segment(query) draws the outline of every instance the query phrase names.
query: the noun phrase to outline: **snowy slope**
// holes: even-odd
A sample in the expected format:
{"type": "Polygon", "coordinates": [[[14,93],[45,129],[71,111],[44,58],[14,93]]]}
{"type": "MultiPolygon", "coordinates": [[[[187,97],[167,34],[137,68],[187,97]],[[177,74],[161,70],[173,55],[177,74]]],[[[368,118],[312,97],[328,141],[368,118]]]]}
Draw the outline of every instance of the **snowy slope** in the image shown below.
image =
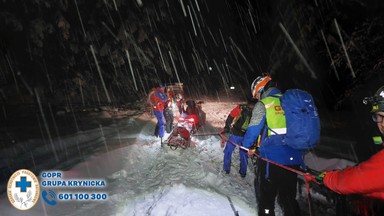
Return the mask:
{"type": "MultiPolygon", "coordinates": [[[[214,134],[222,128],[229,111],[238,103],[229,103],[207,102],[202,106],[207,115],[207,124],[197,133],[210,134],[206,136],[196,136],[192,138],[192,147],[185,150],[179,148],[174,151],[166,146],[161,147],[159,138],[152,136],[155,125],[155,119],[146,114],[127,118],[122,118],[117,122],[107,127],[92,129],[54,140],[54,144],[60,147],[57,154],[66,154],[70,152],[81,151],[79,155],[71,154],[68,160],[48,170],[61,170],[65,179],[104,179],[107,183],[106,188],[96,188],[91,191],[107,193],[108,197],[106,201],[60,201],[54,206],[48,205],[40,198],[35,207],[27,211],[20,211],[12,207],[9,203],[5,192],[0,196],[0,215],[149,215],[235,215],[235,211],[240,215],[256,215],[255,200],[253,181],[252,162],[249,163],[246,179],[242,179],[237,172],[239,168],[239,157],[237,149],[233,156],[233,170],[229,176],[222,173],[223,146],[220,137],[214,134]],[[82,151],[84,148],[90,151],[82,151]]],[[[316,211],[320,214],[332,215],[334,206],[326,200],[324,196],[313,192],[312,197],[314,201],[316,211]]],[[[53,155],[50,148],[46,148],[42,146],[34,149],[32,153],[34,157],[46,157],[50,154],[51,159],[41,161],[34,165],[42,170],[46,167],[52,167],[53,155]]],[[[302,189],[298,197],[304,212],[308,212],[305,188],[301,185],[302,189]]],[[[319,164],[332,165],[310,154],[308,160],[320,168],[319,164]]],[[[64,188],[45,188],[50,189],[58,193],[72,190],[64,188]]],[[[77,190],[86,192],[91,190],[82,188],[77,190]]],[[[29,140],[37,144],[39,140],[29,140]]],[[[333,167],[341,163],[337,160],[333,167]]],[[[277,212],[282,214],[277,205],[277,212]]]]}

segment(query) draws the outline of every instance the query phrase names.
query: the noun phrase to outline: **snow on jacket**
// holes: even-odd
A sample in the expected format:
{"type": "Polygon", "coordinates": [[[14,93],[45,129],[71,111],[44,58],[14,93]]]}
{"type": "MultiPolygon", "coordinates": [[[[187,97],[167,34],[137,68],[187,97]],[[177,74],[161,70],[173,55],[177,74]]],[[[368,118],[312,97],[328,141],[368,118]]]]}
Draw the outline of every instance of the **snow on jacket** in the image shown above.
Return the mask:
{"type": "Polygon", "coordinates": [[[381,150],[366,161],[363,162],[356,166],[350,167],[343,170],[331,171],[327,172],[323,180],[323,182],[327,187],[336,192],[340,194],[360,194],[364,196],[379,199],[384,201],[384,150],[381,150]]]}
{"type": "Polygon", "coordinates": [[[154,112],[155,111],[163,111],[164,109],[164,103],[167,99],[168,98],[166,94],[162,88],[157,88],[153,90],[149,93],[149,99],[151,104],[152,104],[154,112]]]}
{"type": "MultiPolygon", "coordinates": [[[[301,152],[290,147],[283,142],[285,135],[283,134],[276,135],[269,133],[269,136],[266,132],[267,130],[263,129],[266,123],[267,110],[264,104],[260,101],[258,101],[255,106],[252,113],[252,117],[250,121],[249,125],[246,131],[242,145],[247,148],[253,146],[255,142],[261,134],[261,139],[259,151],[261,157],[267,159],[268,159],[283,165],[304,165],[302,152],[301,152]]],[[[267,97],[276,96],[277,94],[281,94],[281,92],[278,88],[271,87],[266,90],[262,95],[262,99],[267,97]]]]}

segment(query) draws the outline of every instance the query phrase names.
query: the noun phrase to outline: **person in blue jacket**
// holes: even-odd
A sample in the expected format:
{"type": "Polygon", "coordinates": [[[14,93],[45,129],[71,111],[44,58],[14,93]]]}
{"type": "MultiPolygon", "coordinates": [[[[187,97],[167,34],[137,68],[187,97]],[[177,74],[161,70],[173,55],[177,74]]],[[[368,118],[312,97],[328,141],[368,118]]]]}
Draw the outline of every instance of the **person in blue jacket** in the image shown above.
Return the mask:
{"type": "MultiPolygon", "coordinates": [[[[223,169],[226,174],[230,174],[232,154],[237,145],[234,144],[241,145],[242,141],[252,115],[252,111],[254,106],[254,101],[250,101],[246,104],[239,104],[231,111],[226,120],[223,132],[228,133],[226,132],[231,132],[228,141],[225,146],[224,151],[223,169]]],[[[245,178],[247,169],[248,162],[248,158],[247,151],[243,149],[239,149],[240,161],[240,168],[239,173],[242,178],[245,178]]]]}
{"type": "MultiPolygon", "coordinates": [[[[283,165],[298,169],[303,163],[303,153],[284,144],[283,140],[286,133],[286,122],[284,112],[281,106],[279,96],[281,96],[281,91],[276,87],[276,83],[268,76],[259,76],[252,82],[251,90],[253,97],[258,100],[253,110],[251,119],[243,140],[242,145],[247,148],[253,147],[255,142],[259,141],[257,149],[260,157],[283,165]]],[[[283,211],[285,216],[300,216],[300,209],[296,200],[297,174],[295,173],[258,158],[256,162],[255,171],[255,190],[259,216],[268,215],[275,215],[275,200],[278,196],[278,201],[283,211]]]]}

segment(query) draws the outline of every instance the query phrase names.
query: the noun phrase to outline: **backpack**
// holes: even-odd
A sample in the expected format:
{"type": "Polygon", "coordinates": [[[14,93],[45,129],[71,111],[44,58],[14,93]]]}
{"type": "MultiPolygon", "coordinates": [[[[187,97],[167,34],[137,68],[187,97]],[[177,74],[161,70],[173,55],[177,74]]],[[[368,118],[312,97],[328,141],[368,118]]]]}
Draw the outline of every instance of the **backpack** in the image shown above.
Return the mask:
{"type": "Polygon", "coordinates": [[[314,148],[318,144],[320,137],[320,120],[316,106],[312,97],[308,92],[298,89],[289,89],[280,98],[282,107],[284,111],[286,119],[286,125],[287,131],[285,139],[285,143],[291,147],[298,150],[309,150],[314,148]]]}
{"type": "Polygon", "coordinates": [[[237,116],[233,125],[233,128],[235,128],[239,130],[244,133],[245,133],[246,130],[250,122],[251,116],[252,118],[252,113],[253,109],[248,108],[246,104],[242,104],[241,106],[240,104],[241,113],[237,116]]]}

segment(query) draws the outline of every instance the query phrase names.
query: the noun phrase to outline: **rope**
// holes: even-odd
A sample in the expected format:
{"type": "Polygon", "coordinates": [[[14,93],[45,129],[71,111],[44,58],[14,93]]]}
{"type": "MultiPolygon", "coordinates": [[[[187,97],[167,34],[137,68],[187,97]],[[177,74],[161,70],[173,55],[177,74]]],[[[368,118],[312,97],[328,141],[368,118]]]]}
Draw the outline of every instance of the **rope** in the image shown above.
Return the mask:
{"type": "Polygon", "coordinates": [[[237,146],[241,149],[247,151],[250,156],[254,155],[258,158],[274,165],[282,168],[295,173],[304,177],[304,180],[308,198],[308,206],[310,215],[312,215],[311,196],[310,191],[310,187],[309,182],[312,181],[318,184],[322,184],[320,182],[316,181],[316,176],[309,173],[300,171],[284,165],[280,164],[268,159],[264,158],[263,158],[258,154],[256,152],[250,151],[250,149],[244,147],[230,140],[225,136],[222,134],[223,130],[218,131],[220,132],[209,133],[191,134],[191,136],[200,136],[219,135],[223,141],[224,140],[225,140],[236,146],[237,146]]]}
{"type": "Polygon", "coordinates": [[[309,173],[298,170],[292,168],[275,162],[265,158],[263,158],[258,154],[256,152],[250,151],[250,149],[244,147],[230,140],[225,136],[220,133],[218,134],[222,137],[221,138],[226,140],[232,144],[248,152],[249,155],[254,155],[258,158],[272,164],[277,166],[295,173],[304,177],[305,185],[307,191],[308,199],[308,206],[310,215],[312,215],[311,197],[310,192],[310,187],[309,182],[312,181],[318,184],[322,184],[320,182],[316,181],[316,176],[313,175],[309,173]]]}
{"type": "Polygon", "coordinates": [[[216,135],[220,135],[220,133],[219,132],[215,132],[213,133],[203,133],[191,134],[191,136],[205,136],[216,135]]]}
{"type": "Polygon", "coordinates": [[[275,165],[293,172],[299,175],[302,175],[305,179],[309,181],[313,181],[319,184],[321,184],[315,180],[316,176],[309,173],[303,172],[299,170],[294,169],[290,167],[280,164],[265,158],[263,158],[258,154],[249,150],[249,149],[242,146],[228,139],[228,138],[221,134],[219,134],[222,138],[231,143],[248,152],[249,155],[254,155],[259,158],[265,161],[275,165]]]}

